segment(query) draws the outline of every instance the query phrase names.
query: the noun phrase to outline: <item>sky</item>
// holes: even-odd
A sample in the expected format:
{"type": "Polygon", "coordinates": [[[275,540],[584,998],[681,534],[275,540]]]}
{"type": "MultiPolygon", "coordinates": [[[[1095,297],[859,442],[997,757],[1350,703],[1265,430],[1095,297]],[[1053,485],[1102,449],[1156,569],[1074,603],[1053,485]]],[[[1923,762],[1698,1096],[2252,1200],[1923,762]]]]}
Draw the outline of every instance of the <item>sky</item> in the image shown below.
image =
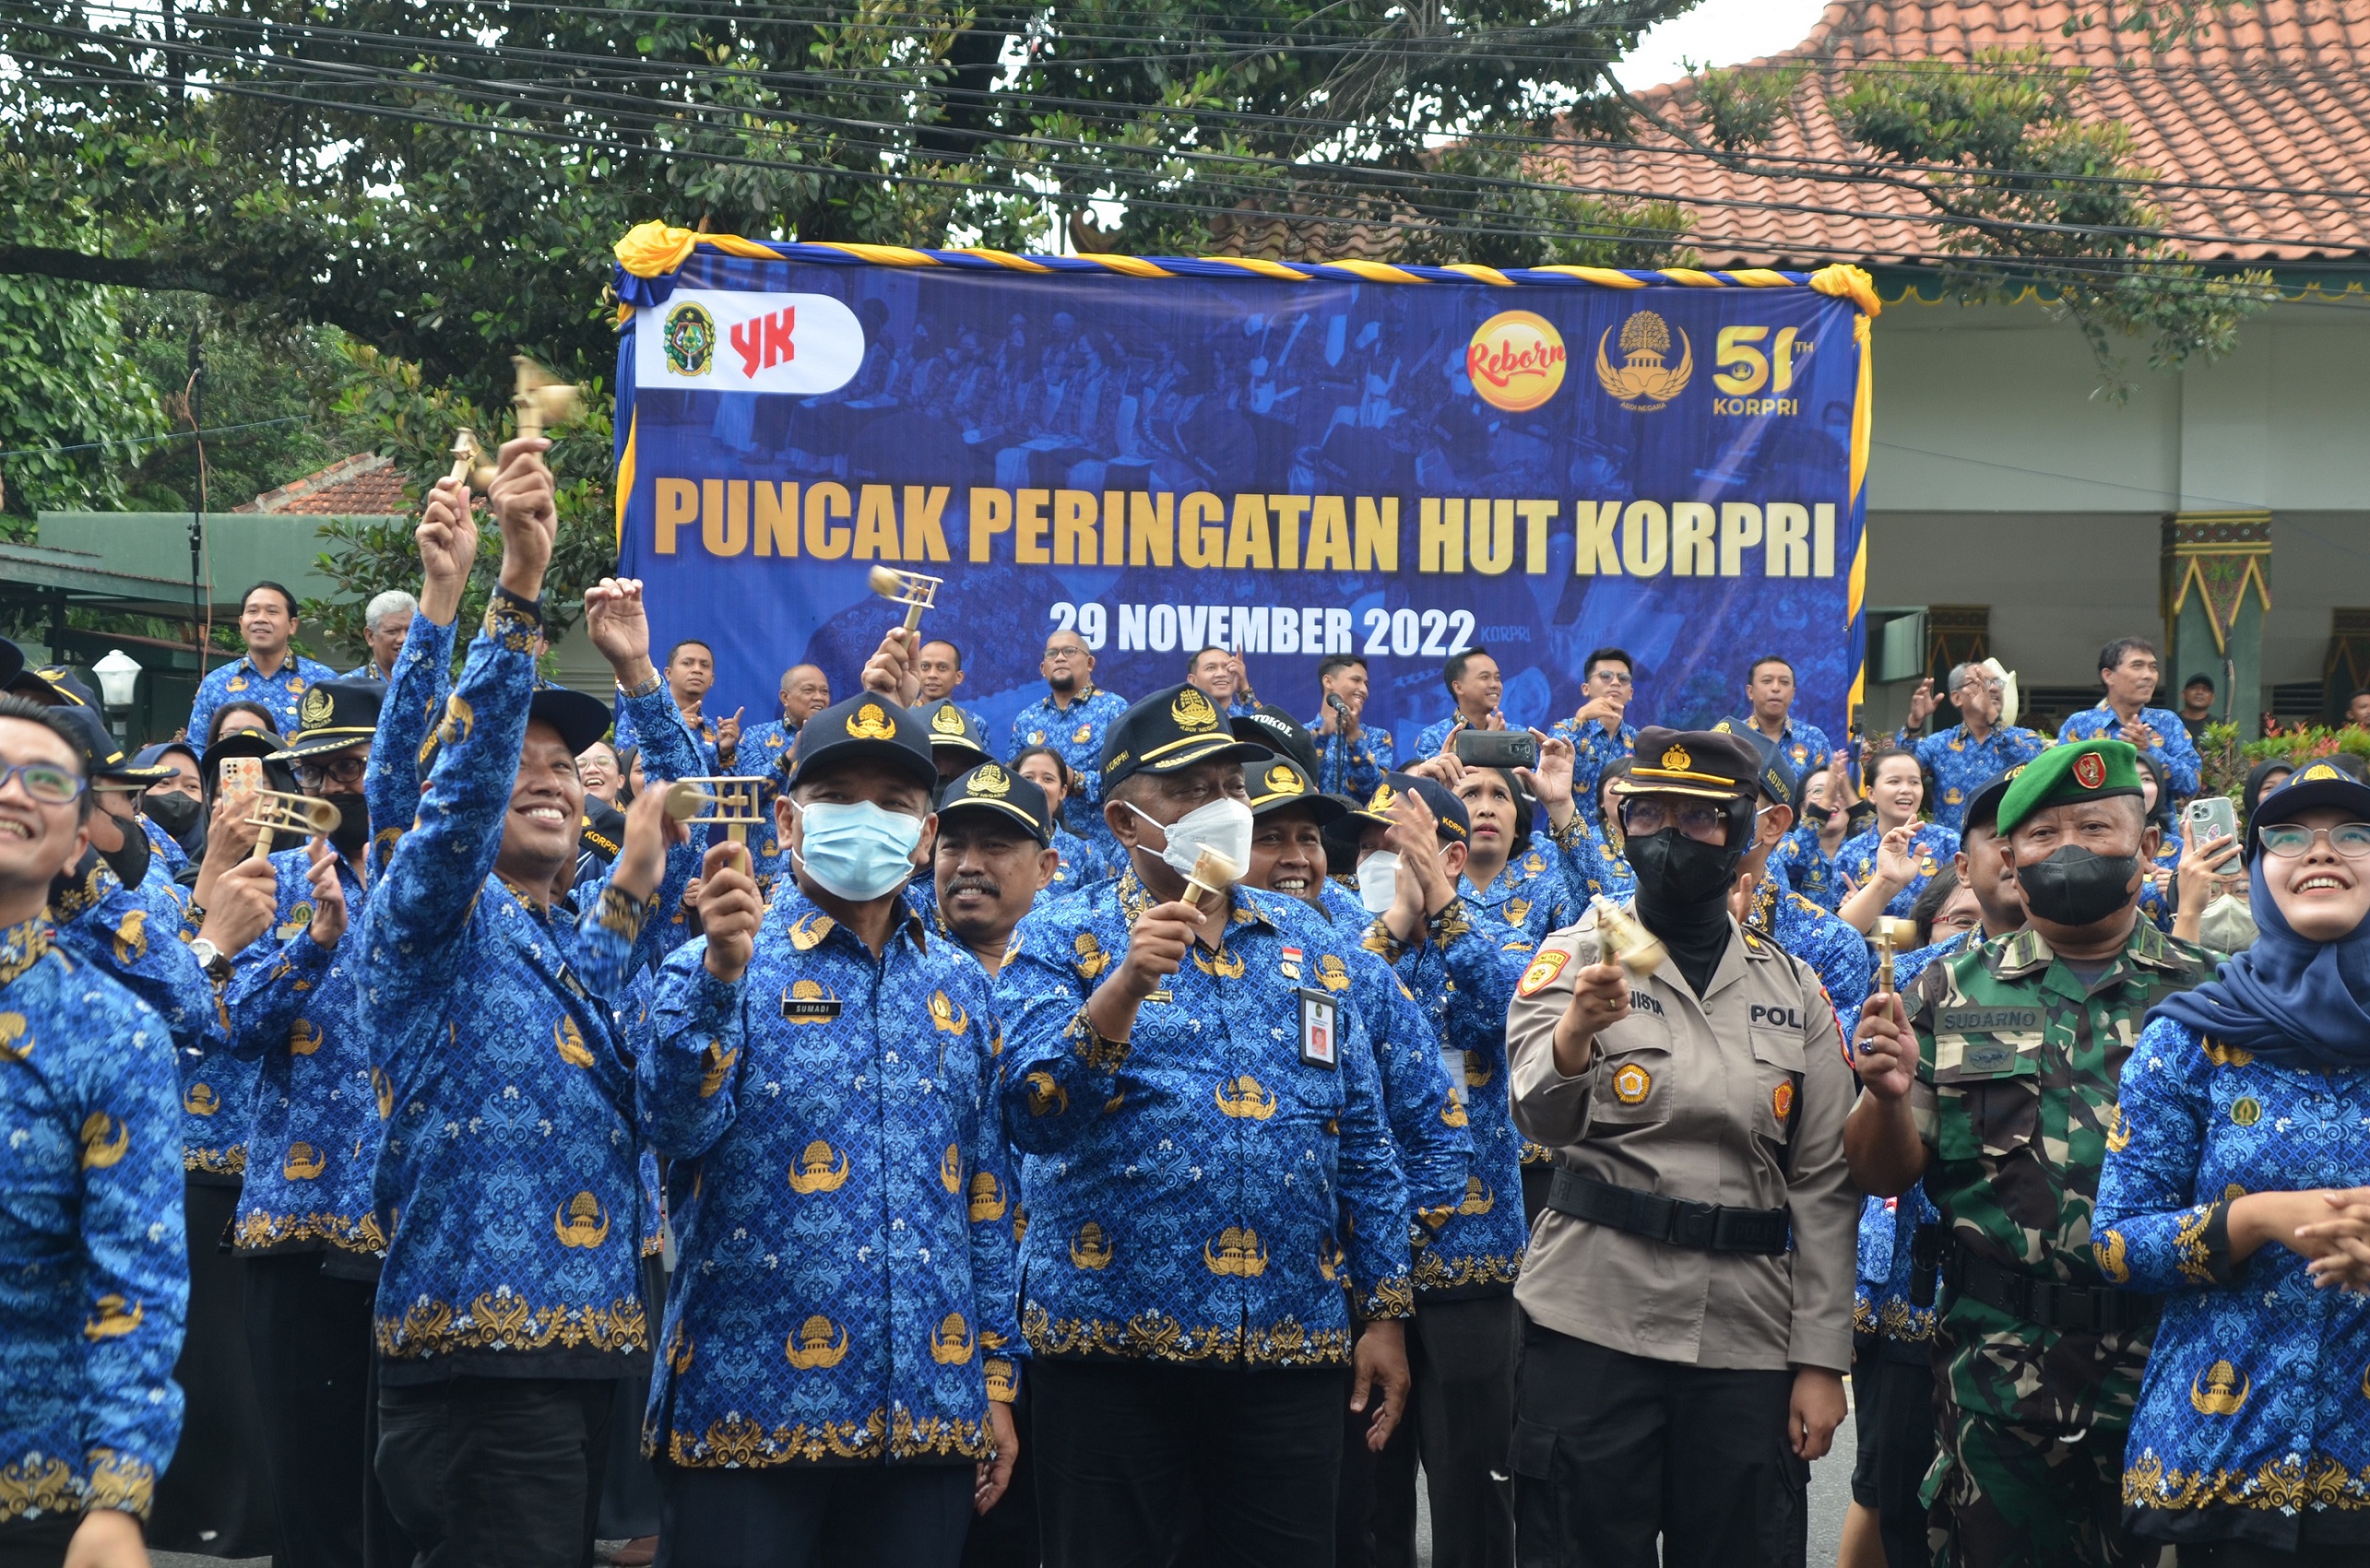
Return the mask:
{"type": "Polygon", "coordinates": [[[1617,70],[1624,86],[1635,90],[1673,81],[1685,74],[1683,60],[1715,66],[1738,63],[1789,49],[1806,38],[1825,9],[1824,0],[1705,0],[1692,11],[1649,30],[1617,70]]]}

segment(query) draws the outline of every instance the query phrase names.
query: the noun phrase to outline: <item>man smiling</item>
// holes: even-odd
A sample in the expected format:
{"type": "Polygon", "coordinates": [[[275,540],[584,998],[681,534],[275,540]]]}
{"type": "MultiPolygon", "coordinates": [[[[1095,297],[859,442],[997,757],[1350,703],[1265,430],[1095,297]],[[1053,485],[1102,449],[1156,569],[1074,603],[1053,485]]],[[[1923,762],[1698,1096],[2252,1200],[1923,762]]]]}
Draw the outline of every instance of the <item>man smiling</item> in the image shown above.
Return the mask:
{"type": "Polygon", "coordinates": [[[203,745],[216,709],[228,701],[244,700],[261,704],[273,714],[281,734],[290,734],[299,727],[298,708],[305,692],[319,681],[337,678],[338,672],[326,664],[293,654],[290,644],[300,623],[294,595],[282,584],[261,580],[249,589],[241,601],[239,628],[247,651],[241,658],[210,671],[200,685],[184,733],[193,740],[203,745]]]}

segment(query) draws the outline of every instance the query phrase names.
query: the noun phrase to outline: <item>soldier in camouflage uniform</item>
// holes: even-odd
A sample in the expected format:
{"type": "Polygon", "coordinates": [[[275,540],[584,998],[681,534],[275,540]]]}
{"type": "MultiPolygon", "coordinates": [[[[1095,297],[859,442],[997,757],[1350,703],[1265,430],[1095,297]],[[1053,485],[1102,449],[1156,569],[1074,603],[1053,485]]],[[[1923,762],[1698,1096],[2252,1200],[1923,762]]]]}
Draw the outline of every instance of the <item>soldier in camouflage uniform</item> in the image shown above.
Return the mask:
{"type": "Polygon", "coordinates": [[[2165,937],[2135,913],[2157,833],[2143,817],[2134,750],[2123,741],[2097,740],[2050,750],[2022,770],[2003,798],[1997,818],[2028,903],[2029,927],[1931,964],[1905,994],[1870,997],[1855,1035],[1855,1061],[1867,1091],[1846,1127],[1853,1178],[1878,1196],[1900,1194],[1922,1176],[1949,1238],[1942,1281],[1950,1288],[1936,1333],[1939,1454],[1924,1488],[1938,1566],[2060,1568],[2153,1563],[2157,1551],[2122,1528],[2122,1456],[2157,1310],[2153,1299],[2112,1288],[2090,1254],[2090,1223],[2123,1065],[2150,1006],[2212,976],[2203,950],[2165,937]]]}

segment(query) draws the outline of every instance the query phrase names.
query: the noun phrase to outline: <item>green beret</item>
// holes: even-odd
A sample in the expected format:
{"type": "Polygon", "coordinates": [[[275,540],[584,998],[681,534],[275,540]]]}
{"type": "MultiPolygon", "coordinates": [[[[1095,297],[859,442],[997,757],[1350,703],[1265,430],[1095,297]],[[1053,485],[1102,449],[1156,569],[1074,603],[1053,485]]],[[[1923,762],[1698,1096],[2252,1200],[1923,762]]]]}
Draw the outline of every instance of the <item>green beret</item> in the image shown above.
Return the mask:
{"type": "Polygon", "coordinates": [[[2100,738],[2047,748],[2016,775],[1998,805],[1997,831],[2005,836],[2041,809],[2085,800],[2142,794],[2135,747],[2120,739],[2100,738]]]}

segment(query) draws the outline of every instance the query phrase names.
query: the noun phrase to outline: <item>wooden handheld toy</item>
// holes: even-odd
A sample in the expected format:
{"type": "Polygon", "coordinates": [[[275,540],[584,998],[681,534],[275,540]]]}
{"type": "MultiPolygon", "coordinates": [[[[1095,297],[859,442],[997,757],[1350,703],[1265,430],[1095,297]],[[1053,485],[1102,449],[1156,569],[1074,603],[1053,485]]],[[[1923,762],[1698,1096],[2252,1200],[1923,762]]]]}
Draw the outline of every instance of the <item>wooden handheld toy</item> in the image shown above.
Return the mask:
{"type": "Polygon", "coordinates": [[[260,789],[253,795],[246,821],[259,830],[250,858],[259,860],[270,856],[276,834],[286,833],[300,837],[328,834],[338,827],[341,816],[336,807],[318,797],[260,789]]]}
{"type": "Polygon", "coordinates": [[[936,593],[945,579],[922,574],[904,572],[876,564],[868,574],[868,584],[874,592],[892,601],[908,606],[903,626],[909,632],[917,629],[924,610],[934,607],[936,593]]]}

